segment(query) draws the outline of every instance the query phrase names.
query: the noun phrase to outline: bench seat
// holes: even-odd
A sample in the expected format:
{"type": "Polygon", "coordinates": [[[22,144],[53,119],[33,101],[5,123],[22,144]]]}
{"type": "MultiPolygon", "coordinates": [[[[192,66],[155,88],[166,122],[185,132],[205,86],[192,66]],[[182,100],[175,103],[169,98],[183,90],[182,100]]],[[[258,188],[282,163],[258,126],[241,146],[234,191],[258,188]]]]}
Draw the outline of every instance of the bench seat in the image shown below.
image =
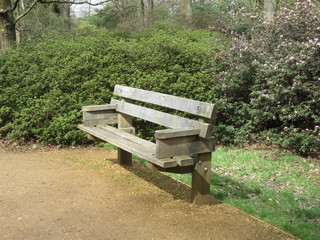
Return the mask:
{"type": "Polygon", "coordinates": [[[156,144],[140,138],[131,134],[118,129],[111,126],[89,126],[79,125],[78,128],[97,138],[112,144],[122,149],[132,153],[143,159],[144,159],[163,168],[169,168],[179,166],[194,166],[194,161],[192,157],[186,156],[177,156],[170,158],[164,158],[160,159],[156,158],[156,144]]]}
{"type": "Polygon", "coordinates": [[[148,167],[152,170],[175,173],[192,173],[191,192],[191,201],[196,204],[208,204],[210,200],[211,157],[214,150],[214,139],[212,135],[212,126],[216,115],[217,107],[213,104],[161,93],[124,86],[116,85],[114,89],[114,94],[117,98],[112,98],[110,104],[89,106],[82,106],[83,116],[83,124],[78,126],[82,130],[87,133],[89,139],[108,142],[118,147],[118,155],[117,160],[119,164],[127,166],[132,166],[132,154],[148,161],[148,167]],[[163,130],[155,130],[154,135],[155,139],[155,143],[140,138],[135,135],[134,119],[141,119],[163,127],[163,130]],[[187,114],[192,114],[194,117],[182,117],[178,112],[183,112],[187,114]],[[167,112],[166,108],[174,110],[174,111],[167,112]]]}

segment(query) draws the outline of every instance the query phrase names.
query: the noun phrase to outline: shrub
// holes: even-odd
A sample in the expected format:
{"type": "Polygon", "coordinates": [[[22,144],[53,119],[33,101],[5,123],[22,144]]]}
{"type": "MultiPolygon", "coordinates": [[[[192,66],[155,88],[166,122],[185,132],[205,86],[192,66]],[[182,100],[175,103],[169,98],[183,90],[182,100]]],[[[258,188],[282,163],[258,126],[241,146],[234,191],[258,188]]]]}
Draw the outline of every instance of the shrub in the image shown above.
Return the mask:
{"type": "MultiPolygon", "coordinates": [[[[44,143],[67,144],[81,143],[85,140],[84,135],[76,128],[81,121],[81,106],[85,105],[104,104],[109,103],[115,83],[182,96],[205,101],[213,101],[212,88],[214,84],[211,67],[212,63],[212,56],[223,48],[223,43],[212,45],[212,37],[224,39],[217,34],[206,31],[191,31],[163,23],[159,23],[153,28],[140,33],[124,34],[105,31],[89,25],[83,25],[75,32],[73,37],[66,37],[49,36],[39,43],[0,53],[0,134],[14,139],[37,139],[44,143]]],[[[138,127],[143,135],[147,135],[149,131],[141,123],[138,127]]]]}
{"type": "Polygon", "coordinates": [[[320,148],[318,128],[320,124],[320,104],[318,100],[320,96],[320,11],[312,1],[297,1],[294,9],[282,8],[276,16],[272,24],[268,24],[261,20],[250,30],[250,36],[241,35],[234,38],[233,45],[229,53],[223,57],[224,70],[218,73],[219,83],[215,86],[216,93],[219,97],[219,102],[222,107],[218,118],[221,124],[232,125],[236,131],[247,129],[246,136],[248,142],[253,135],[260,136],[267,132],[278,133],[279,140],[272,140],[287,148],[294,149],[301,153],[319,152],[320,148]]]}
{"type": "Polygon", "coordinates": [[[247,6],[246,2],[241,0],[225,0],[223,1],[214,1],[210,3],[204,3],[196,2],[192,4],[193,11],[192,14],[192,19],[194,27],[207,29],[208,28],[217,31],[222,32],[228,35],[232,32],[241,33],[245,32],[252,23],[252,19],[248,16],[250,16],[249,12],[254,10],[247,6]]]}

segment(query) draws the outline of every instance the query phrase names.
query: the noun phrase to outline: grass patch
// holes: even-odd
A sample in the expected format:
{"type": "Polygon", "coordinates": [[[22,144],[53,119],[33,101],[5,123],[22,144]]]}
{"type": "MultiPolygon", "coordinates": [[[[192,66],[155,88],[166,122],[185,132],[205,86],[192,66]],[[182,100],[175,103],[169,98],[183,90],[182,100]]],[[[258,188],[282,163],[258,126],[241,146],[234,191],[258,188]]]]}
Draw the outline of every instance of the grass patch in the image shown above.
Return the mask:
{"type": "MultiPolygon", "coordinates": [[[[319,179],[320,164],[315,160],[302,158],[296,155],[278,150],[254,149],[244,149],[220,147],[213,153],[212,160],[211,194],[217,199],[229,204],[276,226],[302,239],[315,240],[320,239],[320,177],[319,179]]],[[[188,184],[191,184],[191,174],[180,175],[170,174],[171,176],[188,184]]]]}
{"type": "MultiPolygon", "coordinates": [[[[244,149],[224,147],[218,147],[212,156],[211,181],[211,187],[210,191],[213,197],[242,210],[247,213],[260,218],[304,240],[316,240],[320,239],[320,164],[318,160],[303,158],[293,154],[276,149],[260,149],[254,148],[248,149],[244,149]]],[[[191,174],[175,174],[167,173],[169,175],[191,186],[191,174]]],[[[105,147],[116,149],[112,144],[100,143],[105,147]]],[[[133,158],[143,164],[147,162],[133,155],[133,158]]]]}

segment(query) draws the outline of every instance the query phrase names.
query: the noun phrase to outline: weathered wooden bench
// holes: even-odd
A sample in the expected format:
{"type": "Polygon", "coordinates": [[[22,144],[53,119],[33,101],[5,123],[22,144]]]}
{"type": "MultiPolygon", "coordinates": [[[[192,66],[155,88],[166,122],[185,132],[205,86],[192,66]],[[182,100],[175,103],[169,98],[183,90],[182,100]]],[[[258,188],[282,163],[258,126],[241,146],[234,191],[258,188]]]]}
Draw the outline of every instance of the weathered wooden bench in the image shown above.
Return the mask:
{"type": "Polygon", "coordinates": [[[121,97],[122,100],[111,99],[111,104],[106,105],[86,106],[82,107],[83,115],[83,124],[78,126],[82,130],[89,134],[89,138],[96,140],[102,140],[110,143],[118,147],[118,164],[132,165],[132,154],[148,161],[151,167],[160,171],[183,173],[192,173],[192,178],[191,201],[196,204],[208,204],[210,197],[209,193],[210,185],[211,154],[214,149],[214,141],[211,135],[212,126],[216,113],[216,106],[212,104],[145,90],[116,85],[114,91],[114,95],[121,97]],[[150,142],[135,136],[135,130],[132,124],[133,117],[145,120],[169,128],[169,129],[155,131],[155,137],[156,143],[150,142]],[[151,104],[192,114],[197,116],[197,120],[189,119],[156,110],[146,107],[134,104],[134,102],[141,102],[151,104]],[[113,127],[114,124],[117,124],[117,128],[113,127]]]}

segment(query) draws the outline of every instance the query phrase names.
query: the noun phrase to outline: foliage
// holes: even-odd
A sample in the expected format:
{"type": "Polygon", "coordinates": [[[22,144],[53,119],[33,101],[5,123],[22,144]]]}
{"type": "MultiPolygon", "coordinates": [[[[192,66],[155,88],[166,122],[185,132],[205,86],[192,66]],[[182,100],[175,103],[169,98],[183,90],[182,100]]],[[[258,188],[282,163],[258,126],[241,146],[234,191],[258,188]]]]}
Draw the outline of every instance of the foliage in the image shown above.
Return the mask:
{"type": "Polygon", "coordinates": [[[50,32],[54,32],[57,34],[66,32],[70,31],[71,22],[70,18],[66,17],[62,15],[57,12],[57,6],[52,4],[37,4],[28,14],[19,21],[17,28],[21,37],[21,44],[31,40],[38,40],[42,38],[46,34],[50,32]]]}
{"type": "MultiPolygon", "coordinates": [[[[315,240],[320,238],[319,226],[320,207],[320,188],[317,182],[320,170],[318,161],[310,159],[305,159],[293,154],[283,151],[259,148],[249,149],[244,149],[220,147],[213,153],[212,161],[211,193],[215,198],[238,208],[265,221],[277,226],[290,233],[302,239],[315,240]]],[[[177,175],[170,174],[176,178],[191,185],[191,174],[177,175]]]]}
{"type": "MultiPolygon", "coordinates": [[[[74,36],[60,37],[49,35],[43,39],[42,43],[28,45],[17,49],[4,52],[0,54],[0,135],[16,139],[37,139],[44,143],[71,144],[81,143],[85,140],[84,135],[76,127],[81,121],[81,106],[109,103],[115,83],[182,96],[205,101],[214,101],[212,87],[214,83],[211,67],[212,57],[223,48],[223,43],[212,45],[212,37],[224,39],[219,35],[205,31],[191,31],[163,23],[159,23],[153,28],[140,33],[125,34],[105,31],[88,24],[83,25],[76,31],[74,36]]],[[[137,127],[143,132],[150,132],[141,124],[137,127]]]]}
{"type": "MultiPolygon", "coordinates": [[[[244,32],[252,24],[252,20],[249,15],[245,15],[242,13],[250,9],[243,0],[227,0],[221,1],[217,0],[209,3],[204,3],[196,2],[192,3],[192,21],[186,21],[185,15],[180,12],[179,7],[179,3],[174,1],[156,2],[153,7],[151,21],[148,25],[152,25],[152,22],[167,21],[175,24],[181,26],[198,29],[209,29],[229,34],[233,31],[239,33],[244,32]]],[[[129,31],[138,30],[145,25],[142,12],[140,2],[124,1],[125,6],[121,8],[114,2],[107,3],[102,10],[98,10],[95,14],[86,18],[89,23],[99,27],[104,27],[110,30],[116,30],[129,31]]]]}
{"type": "MultiPolygon", "coordinates": [[[[293,7],[280,9],[272,24],[266,24],[258,14],[250,15],[239,1],[235,1],[229,6],[219,0],[210,5],[193,5],[204,11],[208,11],[208,16],[218,12],[217,21],[225,18],[227,32],[234,35],[230,51],[220,54],[216,54],[225,50],[226,39],[215,32],[186,30],[165,22],[161,22],[148,29],[138,28],[138,31],[112,32],[101,30],[95,25],[85,22],[76,29],[72,36],[58,37],[52,34],[40,39],[40,43],[1,53],[0,58],[0,101],[0,135],[24,139],[37,138],[44,142],[51,142],[61,144],[74,144],[81,141],[81,134],[75,127],[81,118],[79,110],[82,105],[104,103],[109,102],[113,86],[118,83],[204,101],[217,103],[219,107],[217,124],[213,132],[219,142],[231,144],[261,141],[291,149],[303,154],[318,154],[320,150],[319,130],[320,122],[319,102],[320,88],[319,52],[320,46],[319,8],[314,6],[312,1],[299,2],[293,7]]],[[[143,122],[137,121],[138,136],[150,137],[151,127],[147,128],[143,122]]]]}
{"type": "Polygon", "coordinates": [[[320,149],[319,129],[320,121],[320,104],[318,100],[320,96],[320,11],[312,1],[297,1],[295,9],[282,8],[275,17],[273,24],[267,24],[261,20],[252,28],[249,35],[239,35],[235,37],[230,52],[221,60],[224,64],[224,69],[217,74],[219,81],[215,87],[215,91],[219,98],[218,103],[221,107],[218,117],[219,121],[217,129],[218,134],[228,131],[232,133],[230,142],[259,140],[263,139],[268,142],[277,143],[284,147],[296,150],[301,153],[318,153],[320,149]]]}
{"type": "Polygon", "coordinates": [[[125,31],[132,31],[136,29],[141,25],[141,21],[138,15],[138,9],[139,7],[138,2],[126,0],[127,1],[123,1],[124,6],[119,6],[119,2],[110,2],[106,4],[104,8],[100,10],[96,10],[96,13],[86,18],[87,22],[98,27],[104,27],[110,30],[116,30],[114,29],[125,31]]]}
{"type": "Polygon", "coordinates": [[[210,3],[201,3],[199,2],[193,3],[193,23],[194,27],[198,28],[202,28],[209,29],[222,32],[229,35],[231,32],[235,32],[239,34],[246,31],[252,23],[249,12],[255,11],[246,6],[245,1],[239,0],[226,0],[224,1],[214,1],[210,3]]]}

